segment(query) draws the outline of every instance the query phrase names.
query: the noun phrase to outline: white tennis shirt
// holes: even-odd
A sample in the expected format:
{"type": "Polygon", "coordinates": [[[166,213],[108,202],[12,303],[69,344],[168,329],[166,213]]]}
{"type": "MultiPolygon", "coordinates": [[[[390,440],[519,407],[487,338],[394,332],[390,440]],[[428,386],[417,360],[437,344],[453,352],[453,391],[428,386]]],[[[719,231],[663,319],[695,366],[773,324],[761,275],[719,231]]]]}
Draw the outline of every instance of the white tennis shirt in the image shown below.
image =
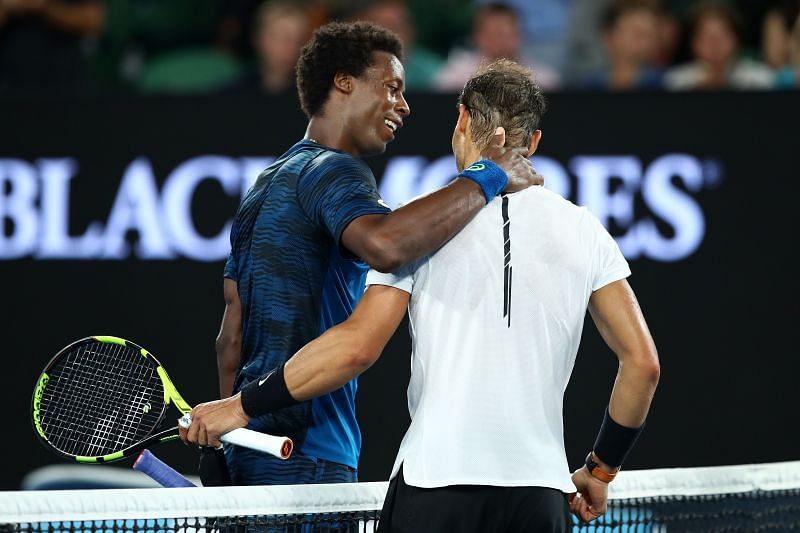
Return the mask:
{"type": "Polygon", "coordinates": [[[543,187],[533,187],[492,201],[462,231],[432,255],[393,275],[370,270],[366,285],[389,285],[411,293],[409,310],[412,350],[408,405],[412,421],[400,447],[391,478],[403,464],[404,479],[409,485],[428,488],[459,484],[550,487],[566,492],[574,492],[564,448],[562,413],[563,397],[578,349],[588,302],[592,291],[630,275],[629,268],[615,241],[593,215],[543,187]]]}

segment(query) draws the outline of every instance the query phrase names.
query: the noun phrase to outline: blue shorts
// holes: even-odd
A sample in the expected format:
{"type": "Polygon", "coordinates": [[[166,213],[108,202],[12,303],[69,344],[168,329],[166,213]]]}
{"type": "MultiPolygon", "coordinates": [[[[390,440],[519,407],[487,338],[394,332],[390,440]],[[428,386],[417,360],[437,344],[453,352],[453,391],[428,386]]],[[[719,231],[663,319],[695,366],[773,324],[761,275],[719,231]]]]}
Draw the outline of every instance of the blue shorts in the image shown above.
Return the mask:
{"type": "Polygon", "coordinates": [[[335,483],[352,483],[357,482],[357,470],[349,466],[305,455],[295,450],[290,459],[282,460],[267,454],[238,446],[225,445],[225,451],[226,460],[233,485],[281,485],[335,483]]]}

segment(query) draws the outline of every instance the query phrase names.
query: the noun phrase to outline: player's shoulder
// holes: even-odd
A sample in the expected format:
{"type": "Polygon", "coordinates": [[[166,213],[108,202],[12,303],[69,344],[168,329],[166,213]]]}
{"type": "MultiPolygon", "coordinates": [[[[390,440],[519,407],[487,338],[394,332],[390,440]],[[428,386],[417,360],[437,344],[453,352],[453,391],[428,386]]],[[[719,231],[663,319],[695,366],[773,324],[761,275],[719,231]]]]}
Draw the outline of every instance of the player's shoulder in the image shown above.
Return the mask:
{"type": "Polygon", "coordinates": [[[520,198],[511,201],[519,202],[523,212],[538,220],[545,219],[563,229],[570,227],[583,231],[596,229],[597,225],[603,227],[599,220],[584,206],[579,206],[558,193],[541,186],[534,186],[514,194],[511,198],[520,198]]]}
{"type": "Polygon", "coordinates": [[[312,173],[317,173],[325,175],[333,173],[340,175],[345,173],[350,175],[355,174],[368,177],[372,177],[372,173],[368,166],[360,159],[344,152],[323,149],[313,158],[308,167],[308,171],[312,173]]]}
{"type": "Polygon", "coordinates": [[[583,208],[576,205],[556,192],[541,186],[533,186],[514,194],[512,197],[518,197],[520,202],[526,205],[531,205],[535,204],[541,209],[546,209],[558,211],[580,217],[583,208]]]}

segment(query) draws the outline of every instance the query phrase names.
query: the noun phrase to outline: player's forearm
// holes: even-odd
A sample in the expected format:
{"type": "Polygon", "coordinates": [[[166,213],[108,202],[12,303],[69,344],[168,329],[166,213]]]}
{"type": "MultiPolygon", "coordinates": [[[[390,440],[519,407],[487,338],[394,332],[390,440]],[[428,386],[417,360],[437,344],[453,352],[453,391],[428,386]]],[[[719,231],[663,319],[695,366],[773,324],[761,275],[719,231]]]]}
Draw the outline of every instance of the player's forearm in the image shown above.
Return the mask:
{"type": "Polygon", "coordinates": [[[231,336],[221,333],[216,342],[217,364],[219,380],[220,394],[220,398],[226,398],[232,395],[233,391],[233,385],[238,367],[240,357],[241,343],[239,336],[231,336]]]}
{"type": "Polygon", "coordinates": [[[373,285],[368,288],[356,309],[348,320],[328,330],[321,336],[300,349],[285,365],[279,366],[260,378],[242,388],[241,407],[249,417],[259,416],[338,389],[372,365],[376,360],[402,320],[410,297],[409,293],[393,287],[378,285],[373,285]]]}
{"type": "Polygon", "coordinates": [[[224,368],[220,365],[218,365],[219,384],[220,398],[225,398],[230,397],[233,393],[233,386],[236,374],[235,369],[231,370],[224,368]]]}
{"type": "Polygon", "coordinates": [[[591,315],[603,338],[615,354],[619,362],[619,368],[609,407],[609,413],[614,421],[625,427],[632,428],[640,427],[644,423],[660,374],[660,367],[656,347],[634,293],[626,280],[619,280],[594,292],[591,297],[589,307],[591,315]]]}
{"type": "Polygon", "coordinates": [[[366,257],[361,257],[375,269],[384,272],[392,272],[405,265],[433,252],[445,243],[465,226],[486,204],[486,200],[480,187],[472,181],[463,178],[459,178],[447,186],[402,207],[384,217],[374,231],[365,247],[366,257]]]}
{"type": "Polygon", "coordinates": [[[635,358],[628,358],[620,366],[609,404],[609,413],[612,419],[622,426],[633,428],[638,428],[644,423],[650,408],[651,402],[657,386],[660,374],[660,369],[657,357],[653,354],[635,358]]]}
{"type": "Polygon", "coordinates": [[[233,279],[225,278],[223,284],[223,295],[225,302],[225,309],[215,344],[220,388],[220,398],[226,398],[231,396],[236,373],[240,362],[242,341],[241,336],[241,307],[238,294],[238,285],[233,279]]]}
{"type": "Polygon", "coordinates": [[[290,394],[295,400],[304,401],[338,389],[370,367],[381,353],[383,346],[376,343],[364,343],[365,332],[344,323],[328,330],[321,336],[300,349],[285,365],[284,376],[290,394]]]}

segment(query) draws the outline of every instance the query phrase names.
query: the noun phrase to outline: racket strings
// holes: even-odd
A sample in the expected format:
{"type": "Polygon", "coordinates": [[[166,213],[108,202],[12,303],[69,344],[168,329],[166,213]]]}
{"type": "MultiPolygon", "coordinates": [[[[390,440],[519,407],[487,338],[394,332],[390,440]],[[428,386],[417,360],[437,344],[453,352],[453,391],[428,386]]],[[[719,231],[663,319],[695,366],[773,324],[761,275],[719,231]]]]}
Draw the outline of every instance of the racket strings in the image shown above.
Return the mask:
{"type": "MultiPolygon", "coordinates": [[[[117,345],[106,345],[110,349],[94,354],[101,358],[101,367],[102,371],[99,377],[103,384],[111,385],[100,395],[95,395],[92,399],[93,412],[103,415],[98,417],[96,425],[90,439],[86,443],[86,455],[103,455],[108,452],[123,447],[136,436],[130,430],[133,424],[138,424],[138,419],[129,420],[129,426],[121,425],[120,414],[122,406],[115,404],[113,400],[118,397],[122,400],[122,397],[117,395],[122,382],[116,379],[114,375],[115,371],[130,378],[138,368],[131,367],[132,363],[125,357],[120,357],[127,349],[117,345]],[[105,411],[103,406],[109,406],[105,411]]],[[[84,372],[81,376],[89,380],[95,376],[89,376],[84,372]]]]}
{"type": "Polygon", "coordinates": [[[162,385],[153,365],[131,347],[93,341],[74,348],[64,356],[48,371],[50,381],[45,389],[40,409],[42,427],[52,445],[63,452],[73,455],[100,456],[118,451],[144,438],[156,427],[164,410],[162,385]]]}
{"type": "Polygon", "coordinates": [[[138,363],[139,359],[126,360],[125,364],[130,366],[130,372],[139,371],[139,385],[135,390],[131,390],[117,432],[117,439],[115,449],[119,450],[134,442],[138,441],[147,436],[159,421],[162,409],[164,393],[161,380],[155,375],[155,369],[153,365],[134,364],[134,360],[138,363]],[[158,397],[158,411],[148,417],[153,406],[153,395],[158,397]],[[151,423],[145,423],[145,419],[152,419],[151,423]]]}

